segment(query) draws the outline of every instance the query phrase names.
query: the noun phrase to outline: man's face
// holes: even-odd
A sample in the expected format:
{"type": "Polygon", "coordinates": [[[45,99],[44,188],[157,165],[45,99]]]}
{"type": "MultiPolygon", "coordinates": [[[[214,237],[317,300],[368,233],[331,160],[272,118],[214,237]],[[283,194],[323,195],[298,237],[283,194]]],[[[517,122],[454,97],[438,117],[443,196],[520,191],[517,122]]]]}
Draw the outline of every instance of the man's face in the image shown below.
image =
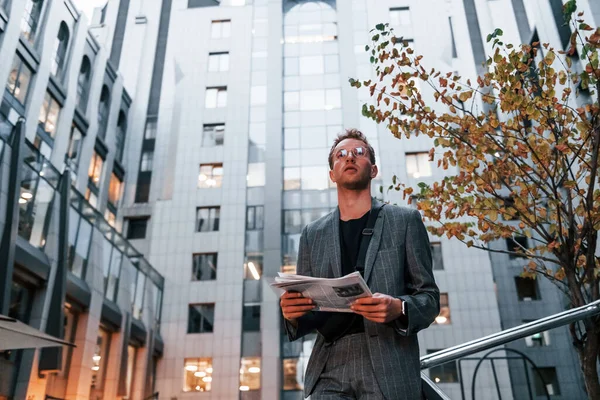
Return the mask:
{"type": "Polygon", "coordinates": [[[332,155],[333,165],[333,169],[329,171],[331,180],[341,187],[351,190],[360,190],[368,188],[371,180],[377,176],[377,166],[371,164],[367,147],[362,141],[355,139],[343,139],[335,148],[332,155]],[[359,148],[362,148],[362,155],[360,151],[359,148]]]}

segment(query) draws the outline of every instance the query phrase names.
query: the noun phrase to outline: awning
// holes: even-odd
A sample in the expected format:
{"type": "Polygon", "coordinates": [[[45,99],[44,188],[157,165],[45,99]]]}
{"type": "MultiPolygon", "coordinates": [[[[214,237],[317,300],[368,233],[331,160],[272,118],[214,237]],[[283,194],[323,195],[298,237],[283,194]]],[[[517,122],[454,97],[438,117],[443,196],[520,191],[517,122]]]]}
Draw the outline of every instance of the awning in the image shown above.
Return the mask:
{"type": "Polygon", "coordinates": [[[0,351],[18,349],[32,348],[53,347],[64,345],[75,347],[74,345],[68,342],[49,335],[42,332],[13,318],[2,315],[0,315],[0,351]]]}

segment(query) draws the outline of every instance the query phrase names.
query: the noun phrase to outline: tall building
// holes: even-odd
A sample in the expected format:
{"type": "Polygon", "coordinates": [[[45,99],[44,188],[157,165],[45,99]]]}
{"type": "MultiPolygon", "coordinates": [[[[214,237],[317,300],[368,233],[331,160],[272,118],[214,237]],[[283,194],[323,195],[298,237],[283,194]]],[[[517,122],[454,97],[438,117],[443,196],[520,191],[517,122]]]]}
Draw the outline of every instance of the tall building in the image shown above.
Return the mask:
{"type": "MultiPolygon", "coordinates": [[[[302,227],[337,206],[336,190],[328,177],[327,156],[335,135],[352,126],[364,132],[374,147],[381,173],[373,182],[373,195],[398,204],[407,204],[398,193],[385,190],[394,176],[410,185],[438,180],[445,174],[427,159],[432,143],[428,138],[395,139],[386,128],[361,117],[361,105],[370,100],[368,93],[349,87],[348,79],[375,76],[365,49],[375,25],[385,21],[421,55],[428,66],[474,78],[483,71],[481,64],[492,51],[484,38],[499,26],[511,42],[549,41],[560,48],[567,34],[560,20],[561,0],[425,0],[111,0],[88,22],[69,0],[0,0],[0,78],[7,82],[0,113],[2,152],[1,198],[12,196],[7,176],[16,169],[28,172],[14,197],[20,204],[16,223],[10,210],[0,206],[0,221],[17,233],[13,268],[2,273],[0,293],[11,293],[6,312],[42,330],[63,333],[52,316],[64,313],[64,337],[78,346],[59,355],[30,350],[0,354],[0,398],[103,399],[145,399],[157,392],[160,399],[302,399],[303,374],[315,337],[289,343],[282,330],[278,298],[267,285],[270,277],[295,270],[298,241],[302,227]],[[20,116],[24,117],[22,162],[12,156],[16,140],[8,135],[20,116]],[[59,202],[67,185],[71,189],[70,204],[59,202]],[[66,300],[59,301],[63,274],[66,300]]],[[[468,248],[457,242],[431,236],[435,275],[442,294],[442,311],[435,324],[420,334],[422,355],[475,339],[564,309],[565,304],[551,285],[520,280],[520,260],[468,248]]],[[[566,327],[521,340],[510,345],[536,362],[554,399],[584,399],[582,380],[566,327]]],[[[528,392],[523,377],[530,372],[532,392],[543,395],[545,386],[521,363],[499,360],[478,369],[475,398],[497,399],[496,385],[503,398],[522,398],[528,392]]],[[[452,398],[469,397],[478,357],[431,368],[428,375],[452,398]]],[[[577,2],[592,22],[600,20],[600,5],[591,0],[577,2]]],[[[433,95],[422,86],[422,95],[433,103],[433,95]]],[[[495,243],[502,249],[515,244],[495,243]]]]}
{"type": "Polygon", "coordinates": [[[107,50],[88,31],[89,23],[70,0],[2,0],[0,4],[0,81],[5,82],[0,108],[0,227],[0,313],[18,319],[37,329],[75,344],[75,348],[56,348],[0,351],[0,399],[145,399],[153,393],[156,365],[164,349],[160,333],[161,307],[164,279],[127,238],[144,234],[142,225],[129,224],[126,234],[122,234],[119,214],[124,177],[130,173],[131,165],[123,154],[130,128],[132,100],[107,50]]]}

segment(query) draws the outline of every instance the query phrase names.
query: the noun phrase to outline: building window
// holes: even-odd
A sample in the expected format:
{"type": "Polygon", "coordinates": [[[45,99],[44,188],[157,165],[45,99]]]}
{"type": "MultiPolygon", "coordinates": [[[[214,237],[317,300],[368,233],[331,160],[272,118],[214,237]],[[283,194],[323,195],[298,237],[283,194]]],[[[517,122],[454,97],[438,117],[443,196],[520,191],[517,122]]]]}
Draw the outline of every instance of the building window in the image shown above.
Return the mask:
{"type": "Polygon", "coordinates": [[[67,153],[67,162],[71,170],[72,179],[75,179],[77,173],[79,161],[79,157],[83,140],[83,136],[81,131],[77,128],[75,124],[72,124],[69,142],[67,153]]]}
{"type": "Polygon", "coordinates": [[[153,165],[153,151],[144,151],[142,154],[141,158],[140,167],[140,172],[145,172],[152,171],[153,165]]]}
{"type": "Polygon", "coordinates": [[[244,279],[253,280],[260,280],[262,274],[263,258],[262,254],[248,254],[246,257],[246,261],[244,265],[244,279]]]}
{"type": "Polygon", "coordinates": [[[70,34],[67,24],[63,21],[61,22],[57,38],[55,42],[53,59],[51,66],[51,72],[54,77],[60,78],[66,61],[66,57],[67,53],[70,34]]]}
{"type": "Polygon", "coordinates": [[[18,55],[15,55],[7,83],[7,91],[22,105],[24,105],[26,100],[30,83],[32,76],[32,71],[18,55]]]}
{"type": "Polygon", "coordinates": [[[205,107],[210,109],[215,108],[219,108],[227,106],[227,87],[217,87],[215,88],[207,88],[205,98],[205,107]]]}
{"type": "Polygon", "coordinates": [[[426,152],[421,152],[417,153],[406,153],[406,163],[407,173],[408,177],[416,178],[432,176],[431,162],[429,160],[429,154],[426,152]]]}
{"type": "Polygon", "coordinates": [[[231,20],[213,20],[211,26],[211,38],[216,39],[229,38],[231,33],[231,20]]]}
{"type": "Polygon", "coordinates": [[[229,52],[220,52],[218,53],[209,53],[208,62],[208,72],[224,72],[229,70],[229,52]]]}
{"type": "Polygon", "coordinates": [[[457,58],[457,51],[455,38],[454,33],[453,25],[451,16],[448,17],[450,32],[450,38],[451,42],[452,56],[453,58],[457,58]]]}
{"type": "Polygon", "coordinates": [[[219,231],[220,207],[198,207],[196,211],[196,232],[200,232],[219,231]]]}
{"type": "Polygon", "coordinates": [[[247,209],[246,230],[259,230],[263,229],[264,217],[264,206],[248,206],[247,209]]]}
{"type": "Polygon", "coordinates": [[[117,126],[116,136],[115,143],[115,158],[118,162],[122,164],[123,160],[123,156],[125,144],[125,140],[127,128],[127,116],[122,110],[119,114],[117,126]]]}
{"type": "MultiPolygon", "coordinates": [[[[430,378],[436,383],[459,383],[457,363],[456,361],[452,361],[447,363],[433,367],[429,369],[429,374],[430,378]]],[[[426,352],[429,354],[441,351],[441,349],[435,349],[429,350],[426,352]]]]}
{"type": "Polygon", "coordinates": [[[205,147],[220,146],[224,144],[224,138],[225,124],[212,124],[210,125],[204,125],[203,129],[202,146],[205,147]]]}
{"type": "Polygon", "coordinates": [[[98,110],[98,136],[104,139],[106,135],[107,126],[109,114],[110,102],[110,92],[106,84],[102,89],[101,93],[100,102],[98,110]]]}
{"type": "Polygon", "coordinates": [[[247,186],[250,187],[259,187],[265,185],[265,162],[260,162],[258,163],[248,163],[247,186]]]}
{"type": "Polygon", "coordinates": [[[189,304],[188,325],[188,334],[199,333],[212,333],[214,324],[214,313],[215,304],[189,304]]]}
{"type": "Polygon", "coordinates": [[[410,11],[409,7],[399,7],[397,8],[391,8],[389,13],[390,17],[390,25],[395,26],[406,26],[411,25],[411,18],[410,11]]]}
{"type": "Polygon", "coordinates": [[[223,164],[201,164],[199,169],[198,182],[198,188],[216,188],[221,187],[222,183],[223,169],[223,164]]]}
{"type": "Polygon", "coordinates": [[[192,281],[201,281],[214,280],[216,279],[217,261],[217,253],[199,253],[193,255],[193,260],[192,281]]]}
{"type": "Polygon", "coordinates": [[[97,188],[99,185],[102,175],[103,164],[104,160],[96,151],[94,151],[90,164],[88,172],[89,182],[93,184],[97,188]]]}
{"type": "Polygon", "coordinates": [[[536,396],[545,396],[547,391],[548,395],[552,396],[556,396],[561,394],[556,371],[556,368],[552,367],[538,367],[537,370],[539,374],[534,371],[531,372],[534,377],[534,381],[536,396]]]}
{"type": "Polygon", "coordinates": [[[261,309],[260,304],[244,304],[243,308],[242,325],[242,330],[245,332],[256,332],[260,331],[260,327],[261,309]]]}
{"type": "Polygon", "coordinates": [[[78,77],[77,84],[76,103],[78,107],[84,114],[87,108],[88,93],[91,70],[91,63],[88,57],[84,55],[81,65],[78,77]]]}
{"type": "Polygon", "coordinates": [[[144,239],[146,236],[147,227],[150,217],[137,217],[135,218],[127,218],[128,223],[127,224],[127,239],[144,239]]]}
{"type": "Polygon", "coordinates": [[[255,106],[256,105],[265,105],[267,101],[267,89],[266,85],[262,85],[258,86],[252,86],[251,88],[250,97],[250,101],[251,105],[255,106]]]}
{"type": "Polygon", "coordinates": [[[50,93],[46,92],[40,113],[39,118],[38,124],[39,128],[52,138],[54,138],[56,134],[57,125],[61,107],[60,106],[54,97],[51,96],[50,93]]]}
{"type": "Polygon", "coordinates": [[[260,357],[242,357],[241,361],[240,372],[240,384],[239,391],[247,391],[258,390],[260,389],[261,375],[261,361],[260,357]]]}
{"type": "Polygon", "coordinates": [[[92,377],[91,381],[92,397],[95,398],[97,394],[101,392],[103,387],[105,374],[108,367],[107,363],[110,344],[110,336],[109,332],[102,328],[100,328],[98,333],[96,346],[92,360],[92,377]]]}
{"type": "MultiPolygon", "coordinates": [[[[507,238],[505,239],[508,251],[514,253],[524,253],[524,249],[529,249],[528,241],[526,236],[519,235],[515,235],[514,237],[507,238]]],[[[525,255],[515,254],[509,254],[509,258],[512,259],[523,257],[525,255]]]]}
{"type": "MultiPolygon", "coordinates": [[[[530,336],[524,338],[527,347],[543,347],[551,345],[550,333],[548,330],[543,332],[537,333],[530,336]]],[[[524,324],[529,323],[535,320],[524,320],[523,322],[524,324]]]]}
{"type": "Polygon", "coordinates": [[[519,301],[523,301],[540,300],[540,295],[538,290],[537,281],[534,279],[521,277],[517,276],[515,279],[515,283],[518,297],[519,301]]]}
{"type": "Polygon", "coordinates": [[[155,139],[157,134],[157,121],[156,117],[148,117],[146,121],[144,136],[144,139],[155,139]]]}
{"type": "Polygon", "coordinates": [[[283,360],[283,391],[298,391],[303,390],[303,386],[301,384],[298,379],[299,377],[298,370],[303,368],[300,364],[300,358],[287,358],[283,360]]]}
{"type": "Polygon", "coordinates": [[[85,275],[85,271],[86,267],[92,240],[93,230],[92,225],[76,211],[71,207],[69,217],[69,235],[68,262],[69,270],[76,276],[83,279],[85,275]]]}
{"type": "Polygon", "coordinates": [[[118,206],[121,196],[123,183],[121,179],[113,172],[111,175],[110,184],[109,182],[108,201],[116,207],[118,206]]]}
{"type": "Polygon", "coordinates": [[[104,287],[104,293],[106,298],[111,301],[115,301],[117,294],[117,289],[118,287],[123,253],[108,240],[109,239],[104,238],[102,244],[102,257],[103,265],[104,287]]]}
{"type": "Polygon", "coordinates": [[[27,0],[25,6],[25,10],[21,22],[21,33],[30,44],[34,44],[41,17],[43,5],[43,0],[27,0]]]}
{"type": "Polygon", "coordinates": [[[183,392],[206,392],[211,390],[211,386],[213,370],[212,365],[212,358],[186,358],[184,361],[184,383],[183,392]]]}
{"type": "Polygon", "coordinates": [[[432,254],[433,268],[433,270],[444,270],[444,266],[442,254],[442,247],[440,242],[432,242],[430,245],[432,254]]]}
{"type": "Polygon", "coordinates": [[[442,325],[451,324],[450,311],[448,293],[440,293],[440,313],[435,320],[435,324],[442,325]]]}

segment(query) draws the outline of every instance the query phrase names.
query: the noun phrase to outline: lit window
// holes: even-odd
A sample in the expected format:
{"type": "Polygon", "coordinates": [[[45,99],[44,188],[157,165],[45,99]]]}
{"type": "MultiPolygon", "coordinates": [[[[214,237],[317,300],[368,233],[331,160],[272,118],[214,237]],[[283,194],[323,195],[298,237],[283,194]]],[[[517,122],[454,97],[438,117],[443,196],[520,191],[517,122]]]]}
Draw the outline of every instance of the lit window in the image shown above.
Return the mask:
{"type": "Polygon", "coordinates": [[[219,231],[220,207],[198,207],[196,214],[196,232],[200,232],[219,231]]]}
{"type": "Polygon", "coordinates": [[[153,165],[153,151],[146,151],[142,153],[142,154],[140,166],[140,171],[143,172],[152,171],[153,165]]]}
{"type": "Polygon", "coordinates": [[[259,163],[252,163],[248,164],[247,186],[252,187],[265,186],[265,162],[259,163]]]}
{"type": "Polygon", "coordinates": [[[213,372],[212,363],[212,358],[186,358],[184,361],[184,383],[183,392],[205,392],[211,390],[212,376],[213,372]]]}
{"type": "Polygon", "coordinates": [[[30,44],[34,44],[41,17],[44,0],[27,0],[25,4],[25,10],[24,10],[21,22],[21,32],[23,36],[30,44]]]}
{"type": "Polygon", "coordinates": [[[193,262],[192,281],[199,281],[214,280],[216,279],[217,257],[217,253],[203,253],[199,254],[193,254],[193,262]]]}
{"type": "Polygon", "coordinates": [[[246,258],[246,262],[244,265],[244,279],[249,280],[260,280],[262,274],[263,258],[262,254],[247,254],[246,258]]]}
{"type": "Polygon", "coordinates": [[[92,393],[102,390],[107,364],[108,353],[110,345],[110,337],[109,332],[100,327],[98,334],[94,353],[92,357],[92,372],[91,385],[92,393]]]}
{"type": "Polygon", "coordinates": [[[231,20],[216,20],[212,21],[211,28],[211,38],[216,39],[229,38],[231,34],[231,20]]]}
{"type": "Polygon", "coordinates": [[[283,391],[299,391],[303,389],[301,382],[301,375],[299,376],[302,372],[302,367],[300,363],[300,358],[287,358],[283,360],[283,372],[284,376],[283,383],[283,391]]]}
{"type": "Polygon", "coordinates": [[[215,125],[204,125],[203,130],[202,146],[207,147],[216,146],[220,146],[224,144],[224,140],[225,124],[217,124],[215,125]]]}
{"type": "Polygon", "coordinates": [[[260,389],[261,373],[261,361],[260,357],[244,357],[241,359],[240,376],[240,384],[239,391],[247,391],[256,390],[260,389]]]}
{"type": "Polygon", "coordinates": [[[110,184],[109,182],[108,201],[117,207],[121,196],[123,181],[113,172],[111,175],[110,184]]]}
{"type": "MultiPolygon", "coordinates": [[[[451,361],[440,365],[436,366],[429,369],[429,373],[430,379],[437,383],[459,383],[457,363],[456,361],[451,361]]],[[[428,350],[427,353],[429,354],[437,352],[442,349],[435,349],[433,350],[428,350]]]]}
{"type": "Polygon", "coordinates": [[[540,295],[538,290],[537,281],[534,279],[521,277],[517,276],[515,279],[515,283],[517,291],[518,299],[521,301],[525,301],[540,300],[540,295]]]}
{"type": "Polygon", "coordinates": [[[552,367],[538,367],[536,371],[530,371],[534,378],[534,382],[535,386],[536,396],[545,396],[547,392],[547,394],[551,396],[556,396],[561,394],[556,371],[556,368],[552,367]]]}
{"type": "Polygon", "coordinates": [[[390,9],[390,25],[395,26],[406,26],[411,24],[411,20],[410,9],[407,7],[401,7],[395,8],[390,9]]]}
{"type": "Polygon", "coordinates": [[[219,87],[217,88],[207,88],[205,98],[205,108],[219,108],[227,106],[227,91],[226,87],[219,87]]]}
{"type": "Polygon", "coordinates": [[[15,55],[7,83],[6,87],[9,93],[22,105],[24,105],[26,100],[30,83],[32,76],[32,71],[18,55],[15,55]]]}
{"type": "Polygon", "coordinates": [[[214,314],[215,304],[189,304],[188,325],[188,334],[197,333],[212,333],[214,325],[214,314]]]}
{"type": "Polygon", "coordinates": [[[432,242],[430,245],[432,254],[433,266],[433,270],[442,270],[444,269],[444,265],[443,261],[441,243],[439,242],[432,242]]]}
{"type": "Polygon", "coordinates": [[[222,183],[223,169],[223,164],[201,164],[200,166],[198,180],[198,188],[216,188],[221,187],[222,183]]]}
{"type": "Polygon", "coordinates": [[[435,324],[442,325],[451,324],[450,311],[448,293],[440,293],[440,311],[439,315],[435,319],[435,324]]]}
{"type": "Polygon", "coordinates": [[[219,53],[209,53],[208,62],[208,72],[223,72],[229,70],[229,52],[221,52],[219,53]]]}
{"type": "Polygon", "coordinates": [[[52,138],[54,138],[56,133],[58,119],[60,112],[60,106],[54,97],[51,96],[50,93],[46,92],[40,113],[39,118],[38,126],[47,134],[52,138]]]}
{"type": "MultiPolygon", "coordinates": [[[[530,336],[525,337],[525,342],[527,347],[542,347],[551,345],[550,334],[549,330],[543,332],[537,333],[530,336]]],[[[523,324],[533,322],[533,320],[523,320],[523,324]]]]}
{"type": "Polygon", "coordinates": [[[98,187],[102,174],[103,163],[104,161],[101,156],[94,151],[90,164],[88,172],[89,180],[94,186],[98,187]]]}
{"type": "Polygon", "coordinates": [[[421,152],[417,153],[406,153],[406,162],[407,174],[409,178],[414,178],[427,177],[432,176],[431,162],[429,160],[429,154],[426,152],[421,152]]]}

